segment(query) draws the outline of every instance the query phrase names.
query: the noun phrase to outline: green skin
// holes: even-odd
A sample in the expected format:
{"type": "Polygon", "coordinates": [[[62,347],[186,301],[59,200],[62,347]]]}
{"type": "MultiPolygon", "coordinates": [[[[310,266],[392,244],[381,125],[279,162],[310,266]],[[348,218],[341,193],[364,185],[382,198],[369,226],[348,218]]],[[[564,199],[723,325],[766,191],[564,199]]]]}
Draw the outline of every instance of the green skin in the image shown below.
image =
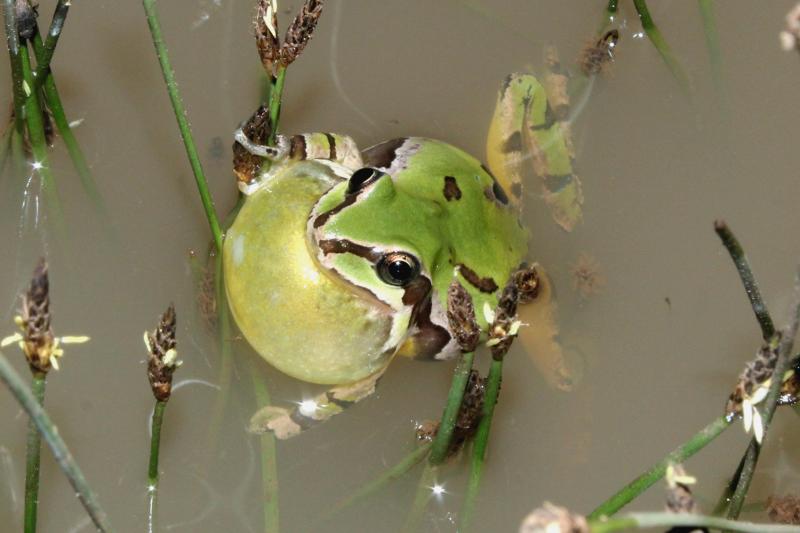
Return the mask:
{"type": "MultiPolygon", "coordinates": [[[[235,139],[251,153],[270,160],[270,169],[239,185],[248,198],[226,236],[223,259],[228,300],[235,319],[247,340],[266,360],[284,372],[304,381],[337,386],[314,399],[314,406],[288,411],[270,407],[253,430],[274,430],[279,437],[290,436],[340,411],[344,403],[355,402],[370,394],[392,357],[397,354],[423,359],[450,359],[459,353],[446,317],[447,289],[454,279],[467,289],[473,299],[481,330],[489,328],[482,309],[495,308],[501,289],[526,256],[528,234],[519,221],[520,189],[510,198],[506,190],[479,161],[454,146],[436,140],[413,137],[384,142],[359,154],[351,138],[318,133],[279,139],[277,149],[253,144],[240,129],[235,139]],[[418,264],[418,273],[402,280],[388,278],[381,263],[399,256],[418,264]],[[370,175],[369,169],[374,176],[362,185],[350,176],[370,175]]],[[[503,91],[500,98],[518,98],[519,91],[503,91]]],[[[525,125],[514,121],[515,129],[525,125]]]]}

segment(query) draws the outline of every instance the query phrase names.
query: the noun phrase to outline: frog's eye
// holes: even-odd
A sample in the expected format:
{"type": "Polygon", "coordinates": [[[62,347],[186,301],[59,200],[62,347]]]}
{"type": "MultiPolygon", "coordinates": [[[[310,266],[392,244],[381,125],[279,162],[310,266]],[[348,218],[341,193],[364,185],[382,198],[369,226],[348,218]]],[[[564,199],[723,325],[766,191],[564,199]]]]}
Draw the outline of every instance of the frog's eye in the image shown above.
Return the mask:
{"type": "Polygon", "coordinates": [[[416,257],[410,254],[403,252],[390,252],[381,257],[377,264],[377,270],[380,278],[386,283],[391,285],[404,287],[416,278],[420,272],[420,264],[416,257]]]}
{"type": "Polygon", "coordinates": [[[358,192],[368,185],[384,175],[384,173],[374,168],[368,167],[364,167],[354,172],[350,178],[348,183],[347,194],[353,194],[358,192]]]}

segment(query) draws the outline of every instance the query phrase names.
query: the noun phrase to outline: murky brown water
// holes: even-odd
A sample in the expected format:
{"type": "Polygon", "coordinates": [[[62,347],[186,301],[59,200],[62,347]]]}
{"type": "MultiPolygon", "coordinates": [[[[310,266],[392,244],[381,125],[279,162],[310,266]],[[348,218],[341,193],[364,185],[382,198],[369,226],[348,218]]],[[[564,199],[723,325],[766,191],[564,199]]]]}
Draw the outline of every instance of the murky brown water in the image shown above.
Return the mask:
{"type": "MultiPolygon", "coordinates": [[[[714,217],[725,217],[744,243],[773,314],[782,324],[800,246],[796,87],[800,79],[798,56],[780,51],[777,36],[791,1],[756,4],[740,1],[717,6],[724,76],[721,91],[714,88],[699,12],[695,2],[652,2],[653,15],[692,79],[695,91],[691,104],[641,31],[631,6],[624,1],[618,62],[596,89],[574,125],[585,198],[585,221],[570,235],[557,228],[532,187],[527,214],[535,257],[551,271],[557,288],[564,344],[581,357],[583,379],[571,394],[551,389],[521,348],[510,353],[474,530],[514,531],[524,514],[547,499],[586,512],[719,414],[742,365],[758,347],[759,331],[733,268],[711,228],[714,217]],[[582,300],[573,289],[570,268],[583,252],[595,258],[607,282],[601,293],[582,300]]],[[[55,332],[91,334],[90,344],[69,349],[61,371],[49,380],[46,405],[120,532],[145,530],[148,415],[153,403],[146,383],[141,335],[172,300],[179,312],[180,381],[187,381],[168,404],[162,451],[160,531],[262,531],[258,439],[242,431],[254,408],[251,373],[265,381],[275,402],[297,401],[313,389],[272,371],[239,340],[221,426],[211,424],[220,393],[220,361],[215,342],[197,315],[188,251],[206,249],[208,233],[139,2],[95,1],[73,6],[53,64],[70,119],[85,119],[77,131],[113,219],[114,243],[84,196],[64,150],[57,147],[53,162],[68,226],[69,242],[56,242],[35,225],[35,194],[23,211],[22,179],[6,173],[0,182],[4,254],[0,254],[0,334],[11,333],[15,299],[43,248],[49,252],[55,332]]],[[[314,41],[288,75],[282,127],[288,132],[329,130],[350,133],[363,146],[400,135],[426,135],[455,143],[481,157],[498,85],[506,74],[540,65],[543,46],[553,42],[568,63],[598,27],[603,2],[411,2],[329,1],[314,41]]],[[[453,365],[398,361],[383,380],[378,394],[329,423],[278,447],[281,529],[396,530],[404,523],[416,488],[419,469],[367,501],[319,525],[326,508],[404,456],[414,445],[414,421],[439,417],[453,365]]],[[[260,68],[251,35],[252,2],[240,0],[161,3],[165,35],[218,208],[224,213],[235,200],[229,149],[232,130],[257,106],[260,68]]],[[[11,532],[21,524],[25,418],[8,393],[0,390],[0,525],[11,532]]],[[[796,420],[789,410],[779,413],[754,484],[751,501],[762,501],[767,494],[800,490],[796,420]]],[[[748,442],[738,424],[687,465],[700,481],[695,493],[708,511],[748,442]]],[[[47,452],[42,474],[40,531],[89,531],[83,510],[47,452]]],[[[423,521],[425,531],[454,531],[464,490],[465,465],[455,463],[440,474],[447,494],[431,502],[423,521]]],[[[660,485],[631,507],[661,509],[660,485]]],[[[10,103],[8,63],[1,60],[2,109],[10,103]]],[[[8,349],[20,371],[26,371],[19,355],[8,349]]],[[[41,2],[47,22],[54,2],[41,2]]],[[[297,10],[298,0],[281,6],[297,10]]]]}

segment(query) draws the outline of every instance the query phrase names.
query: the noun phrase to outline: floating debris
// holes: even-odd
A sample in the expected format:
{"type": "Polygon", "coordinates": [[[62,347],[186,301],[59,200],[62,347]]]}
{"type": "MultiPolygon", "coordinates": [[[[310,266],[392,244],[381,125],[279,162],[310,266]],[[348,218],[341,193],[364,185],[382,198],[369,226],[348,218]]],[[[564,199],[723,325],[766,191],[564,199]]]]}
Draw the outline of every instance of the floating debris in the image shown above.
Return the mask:
{"type": "Polygon", "coordinates": [[[571,265],[570,270],[573,280],[572,287],[582,298],[586,299],[601,292],[606,283],[606,279],[603,275],[598,261],[591,255],[585,252],[581,252],[574,264],[571,265]]]}

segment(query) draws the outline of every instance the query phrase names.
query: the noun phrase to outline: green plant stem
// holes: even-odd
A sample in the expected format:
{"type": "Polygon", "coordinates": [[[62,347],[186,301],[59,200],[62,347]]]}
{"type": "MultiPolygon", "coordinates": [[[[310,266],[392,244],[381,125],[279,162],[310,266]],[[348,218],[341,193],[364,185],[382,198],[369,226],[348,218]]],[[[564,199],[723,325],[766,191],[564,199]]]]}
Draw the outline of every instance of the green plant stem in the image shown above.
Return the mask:
{"type": "Polygon", "coordinates": [[[741,458],[736,470],[720,496],[711,514],[714,516],[719,516],[726,512],[729,506],[731,497],[739,482],[744,466],[746,454],[741,458]]]}
{"type": "Polygon", "coordinates": [[[148,472],[148,478],[151,490],[156,490],[159,479],[159,471],[158,467],[159,463],[160,439],[165,409],[167,405],[167,401],[156,400],[151,422],[151,435],[150,452],[148,472]]]}
{"type": "Polygon", "coordinates": [[[620,517],[608,519],[604,521],[590,521],[589,526],[590,533],[607,533],[621,531],[629,531],[633,529],[647,529],[688,527],[720,529],[738,533],[788,533],[797,531],[797,526],[787,525],[761,524],[728,520],[716,517],[690,514],[678,514],[663,512],[654,512],[650,513],[630,513],[620,517]]]}
{"type": "Polygon", "coordinates": [[[12,78],[13,101],[14,109],[14,129],[19,135],[23,135],[24,129],[24,107],[26,99],[25,93],[23,87],[23,68],[20,48],[19,35],[17,29],[15,0],[4,0],[4,15],[5,29],[10,62],[12,78]]]}
{"type": "Polygon", "coordinates": [[[730,426],[730,422],[723,416],[716,419],[654,465],[600,505],[586,517],[590,520],[597,520],[604,516],[610,516],[626,505],[663,477],[669,464],[674,463],[681,463],[698,452],[730,426]]]}
{"type": "Polygon", "coordinates": [[[34,422],[38,430],[51,450],[57,463],[67,477],[81,502],[98,530],[102,532],[109,532],[113,531],[105,512],[100,506],[94,494],[55,426],[34,395],[8,361],[6,357],[0,351],[0,378],[8,387],[16,399],[34,422]]]}
{"type": "Polygon", "coordinates": [[[762,336],[765,341],[769,341],[775,333],[774,323],[764,302],[742,246],[724,220],[716,220],[714,224],[714,229],[728,252],[739,274],[754,313],[762,331],[762,336]]]}
{"type": "Polygon", "coordinates": [[[4,173],[5,166],[11,155],[12,130],[10,129],[3,134],[2,140],[0,140],[1,145],[0,148],[0,177],[4,173]]]}
{"type": "MultiPolygon", "coordinates": [[[[34,533],[37,525],[41,446],[41,437],[33,420],[29,418],[26,448],[26,471],[25,494],[24,527],[25,533],[34,533]]],[[[46,379],[46,374],[38,371],[33,371],[31,386],[31,393],[39,405],[44,405],[46,379]]]]}
{"type": "Polygon", "coordinates": [[[218,254],[222,252],[222,233],[219,222],[209,190],[207,182],[198,154],[178,89],[174,74],[163,38],[160,24],[155,6],[155,0],[143,0],[143,4],[151,34],[167,89],[193,173],[218,254]]]}
{"type": "MultiPolygon", "coordinates": [[[[50,69],[50,64],[67,15],[69,10],[70,4],[70,0],[59,0],[57,4],[52,18],[47,37],[42,47],[41,55],[37,49],[37,64],[33,88],[34,91],[38,90],[43,84],[50,69]]],[[[37,29],[36,34],[41,44],[41,37],[37,29]]]]}
{"type": "MultiPolygon", "coordinates": [[[[25,114],[34,162],[37,167],[34,171],[39,173],[42,179],[43,187],[48,204],[48,210],[53,219],[50,224],[57,231],[63,231],[64,221],[54,177],[50,167],[47,150],[47,144],[44,129],[41,106],[38,92],[31,92],[28,96],[25,103],[25,114]]],[[[19,48],[22,60],[24,83],[31,88],[33,84],[33,77],[28,48],[24,45],[19,48]]]]}
{"type": "MultiPolygon", "coordinates": [[[[261,452],[261,473],[262,479],[263,501],[264,531],[268,533],[279,533],[279,509],[277,465],[275,436],[271,431],[258,436],[261,452]]],[[[268,391],[255,366],[257,360],[251,359],[252,368],[251,373],[257,408],[261,408],[270,405],[271,401],[268,391]]]]}
{"type": "Polygon", "coordinates": [[[435,485],[438,471],[438,467],[429,462],[427,462],[418,482],[417,488],[412,506],[404,526],[401,531],[404,533],[410,533],[419,531],[426,508],[432,496],[432,487],[435,485]]]}
{"type": "Polygon", "coordinates": [[[601,35],[610,27],[617,12],[617,0],[609,0],[605,10],[603,14],[603,20],[598,31],[598,34],[601,35]]]}
{"type": "Polygon", "coordinates": [[[458,414],[460,409],[466,386],[474,360],[474,351],[461,354],[453,376],[445,407],[438,430],[433,441],[429,462],[434,465],[441,464],[447,457],[458,414]]]}
{"type": "Polygon", "coordinates": [[[493,359],[488,373],[482,414],[475,437],[472,451],[469,475],[466,492],[462,508],[461,525],[460,530],[466,531],[471,523],[480,486],[491,424],[495,407],[498,399],[502,375],[503,359],[493,359]]]}
{"type": "Polygon", "coordinates": [[[267,144],[271,146],[275,145],[280,117],[283,90],[285,82],[286,70],[285,66],[279,66],[275,78],[271,80],[271,85],[269,95],[269,108],[271,129],[267,144]]]}
{"type": "Polygon", "coordinates": [[[712,73],[712,80],[719,91],[722,87],[722,66],[721,53],[719,43],[719,38],[715,21],[713,0],[698,0],[698,4],[701,14],[712,73]]]}
{"type": "Polygon", "coordinates": [[[670,70],[673,76],[688,94],[690,86],[688,77],[680,64],[675,57],[666,41],[658,28],[655,24],[650,14],[645,0],[633,0],[643,28],[649,39],[661,56],[663,60],[670,70]]]}
{"type": "MultiPolygon", "coordinates": [[[[800,271],[795,277],[794,298],[790,323],[783,331],[779,342],[777,359],[769,389],[761,410],[761,415],[763,423],[763,438],[766,438],[779,398],[782,385],[782,378],[790,366],[790,356],[800,323],[800,271]]],[[[759,457],[762,444],[752,438],[745,453],[743,465],[736,488],[731,497],[727,516],[730,520],[738,518],[748,492],[759,457]]]]}
{"type": "Polygon", "coordinates": [[[424,459],[431,449],[432,443],[426,443],[417,447],[399,462],[390,468],[386,470],[379,476],[373,480],[363,485],[352,494],[337,503],[327,515],[329,516],[346,508],[358,502],[382,489],[390,483],[404,476],[412,468],[424,459]]]}
{"type": "MultiPolygon", "coordinates": [[[[43,84],[43,90],[48,109],[51,111],[54,121],[67,149],[68,153],[79,176],[84,190],[98,211],[103,215],[107,215],[102,197],[99,192],[86,160],[67,118],[52,72],[49,68],[41,74],[41,78],[35,78],[34,83],[43,84]]],[[[41,36],[37,31],[34,35],[32,42],[37,61],[37,77],[42,62],[49,60],[44,57],[47,52],[47,42],[43,43],[41,36]]]]}

